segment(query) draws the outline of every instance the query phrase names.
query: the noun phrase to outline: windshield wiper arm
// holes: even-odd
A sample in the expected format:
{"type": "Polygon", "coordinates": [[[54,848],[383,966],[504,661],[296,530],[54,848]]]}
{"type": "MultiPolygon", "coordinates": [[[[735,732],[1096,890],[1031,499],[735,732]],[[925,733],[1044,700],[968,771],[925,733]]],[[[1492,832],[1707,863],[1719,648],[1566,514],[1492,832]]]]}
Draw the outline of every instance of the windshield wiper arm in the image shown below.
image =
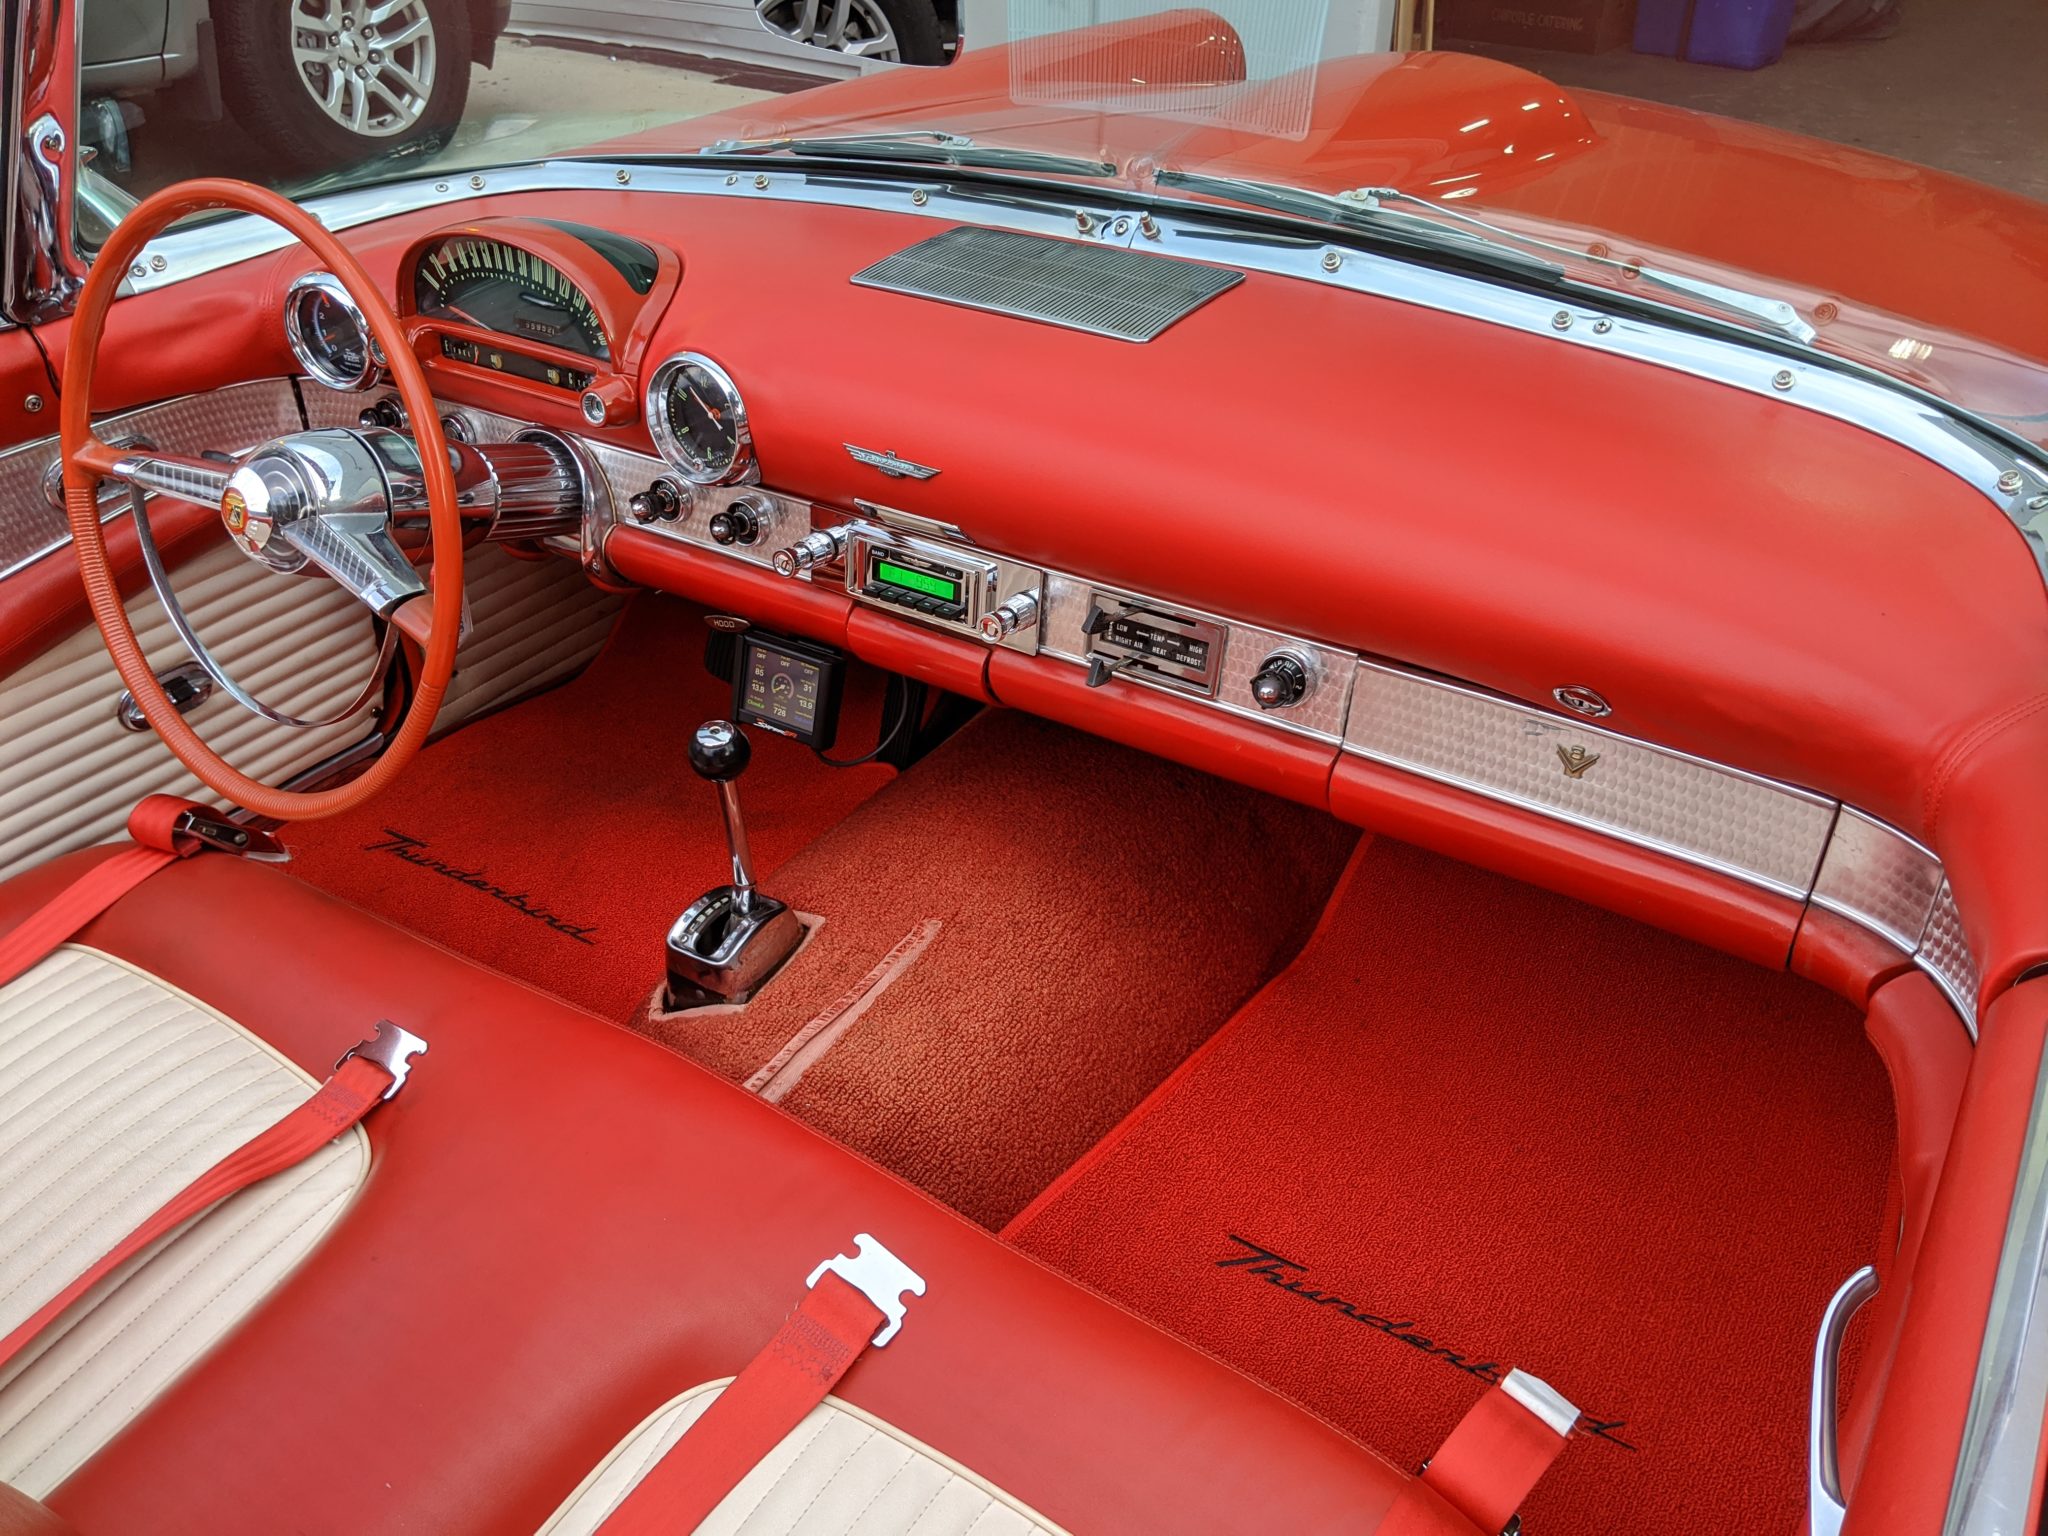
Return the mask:
{"type": "Polygon", "coordinates": [[[1537,266],[1546,277],[1571,277],[1568,267],[1529,254],[1530,249],[1555,253],[1571,263],[1598,266],[1649,286],[1682,294],[1805,345],[1818,335],[1791,304],[1704,279],[1593,254],[1485,221],[1436,201],[1389,187],[1364,187],[1334,194],[1196,173],[1162,170],[1157,181],[1284,211],[1348,221],[1383,229],[1398,229],[1426,239],[1433,234],[1440,248],[1480,252],[1488,259],[1537,266]]]}
{"type": "Polygon", "coordinates": [[[1103,177],[1115,175],[1118,167],[1113,162],[1003,146],[977,146],[969,136],[937,130],[908,130],[899,132],[722,140],[705,147],[703,153],[711,155],[789,154],[827,158],[899,160],[997,169],[1036,170],[1052,173],[1103,177]]]}
{"type": "Polygon", "coordinates": [[[1818,334],[1789,303],[1708,280],[1587,252],[1483,221],[1437,201],[1392,188],[1360,188],[1337,196],[1381,213],[1400,215],[1401,211],[1385,206],[1394,202],[1418,206],[1428,212],[1406,217],[1447,219],[1482,233],[1485,238],[1517,242],[1613,270],[1625,277],[1688,296],[1750,320],[1763,327],[1803,343],[1811,343],[1818,334]]]}
{"type": "Polygon", "coordinates": [[[1275,211],[1328,222],[1352,223],[1428,249],[1475,256],[1489,263],[1550,279],[1564,278],[1564,269],[1521,248],[1466,230],[1450,228],[1418,216],[1365,204],[1350,193],[1333,194],[1259,181],[1162,168],[1154,178],[1160,184],[1225,198],[1275,211]]]}

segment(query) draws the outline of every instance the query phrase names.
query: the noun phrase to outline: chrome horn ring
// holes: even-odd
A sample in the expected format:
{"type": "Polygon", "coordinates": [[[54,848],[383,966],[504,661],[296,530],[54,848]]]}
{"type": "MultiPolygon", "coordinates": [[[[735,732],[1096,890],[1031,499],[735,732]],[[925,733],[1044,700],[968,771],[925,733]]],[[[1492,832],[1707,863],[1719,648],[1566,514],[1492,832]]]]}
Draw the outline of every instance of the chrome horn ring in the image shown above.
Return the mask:
{"type": "MultiPolygon", "coordinates": [[[[377,656],[363,687],[339,711],[317,718],[301,718],[269,705],[241,686],[201,639],[185,613],[175,591],[148,518],[142,479],[127,480],[129,506],[143,563],[154,592],[172,628],[189,653],[215,685],[244,708],[269,722],[296,729],[317,729],[340,725],[360,714],[377,699],[396,652],[397,630],[389,624],[383,624],[377,656]]],[[[223,471],[221,494],[226,495],[227,475],[223,471]]]]}

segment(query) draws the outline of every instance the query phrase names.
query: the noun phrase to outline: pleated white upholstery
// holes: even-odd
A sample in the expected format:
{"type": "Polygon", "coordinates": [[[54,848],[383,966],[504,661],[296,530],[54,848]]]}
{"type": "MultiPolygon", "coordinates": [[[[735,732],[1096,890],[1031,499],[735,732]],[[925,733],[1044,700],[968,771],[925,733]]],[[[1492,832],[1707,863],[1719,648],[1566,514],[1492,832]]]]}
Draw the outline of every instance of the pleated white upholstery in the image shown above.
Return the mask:
{"type": "MultiPolygon", "coordinates": [[[[830,1396],[761,1461],[699,1528],[699,1536],[969,1536],[1061,1536],[1061,1530],[966,1469],[852,1404],[830,1396]]],[[[543,1526],[539,1536],[591,1536],[630,1491],[716,1399],[730,1379],[706,1383],[664,1405],[628,1435],[543,1526]]]]}
{"type": "MultiPolygon", "coordinates": [[[[255,1036],[207,1006],[114,958],[68,945],[0,991],[0,1336],[11,1331],[193,1179],[315,1091],[316,1081],[255,1036]]],[[[54,1489],[261,1301],[317,1244],[368,1176],[369,1142],[359,1126],[297,1165],[225,1201],[106,1277],[0,1371],[0,1479],[37,1498],[54,1489]]]]}
{"type": "MultiPolygon", "coordinates": [[[[124,689],[96,628],[89,623],[0,681],[0,880],[64,852],[117,837],[134,805],[150,793],[170,793],[213,800],[151,731],[131,732],[117,723],[116,703],[124,689]]],[[[223,540],[173,571],[174,588],[201,638],[238,682],[270,705],[303,718],[324,718],[349,702],[370,675],[378,646],[369,610],[324,577],[280,578],[241,556],[223,540]]],[[[211,747],[251,777],[277,784],[365,739],[377,726],[372,710],[334,727],[298,730],[264,721],[219,692],[186,716],[211,747]]],[[[150,661],[161,671],[191,661],[151,591],[129,599],[130,619],[150,661]]]]}
{"type": "Polygon", "coordinates": [[[489,545],[464,552],[464,585],[473,627],[458,653],[456,670],[437,718],[437,731],[444,731],[493,708],[559,682],[587,665],[607,641],[625,600],[592,585],[574,561],[559,557],[537,560],[522,559],[489,545]]]}

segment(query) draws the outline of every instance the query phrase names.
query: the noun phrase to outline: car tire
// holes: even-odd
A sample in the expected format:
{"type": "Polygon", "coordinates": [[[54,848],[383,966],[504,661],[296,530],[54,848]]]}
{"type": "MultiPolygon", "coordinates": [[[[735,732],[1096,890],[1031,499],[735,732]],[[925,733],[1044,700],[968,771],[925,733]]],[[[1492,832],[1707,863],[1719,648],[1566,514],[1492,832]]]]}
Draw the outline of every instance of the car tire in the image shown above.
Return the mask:
{"type": "Polygon", "coordinates": [[[897,35],[900,63],[924,66],[940,65],[946,61],[939,18],[932,0],[872,0],[889,20],[897,35]]]}
{"type": "Polygon", "coordinates": [[[213,15],[223,95],[236,121],[283,170],[305,174],[333,172],[402,151],[436,147],[447,140],[465,108],[475,47],[465,0],[402,0],[380,26],[369,20],[372,10],[390,8],[390,0],[214,0],[213,15]],[[300,66],[294,55],[295,40],[319,37],[338,63],[300,66]],[[332,69],[369,72],[368,85],[345,77],[336,85],[332,69]],[[394,49],[378,48],[396,29],[401,41],[394,49]],[[423,95],[398,82],[415,79],[426,88],[423,95]],[[321,81],[330,88],[327,104],[315,94],[321,81]],[[339,30],[321,31],[317,20],[323,17],[339,30]]]}
{"type": "Polygon", "coordinates": [[[839,44],[817,26],[826,7],[805,4],[803,0],[770,0],[757,8],[757,18],[768,31],[788,41],[830,52],[840,52],[917,65],[942,65],[946,59],[943,36],[934,0],[853,0],[839,44]]]}

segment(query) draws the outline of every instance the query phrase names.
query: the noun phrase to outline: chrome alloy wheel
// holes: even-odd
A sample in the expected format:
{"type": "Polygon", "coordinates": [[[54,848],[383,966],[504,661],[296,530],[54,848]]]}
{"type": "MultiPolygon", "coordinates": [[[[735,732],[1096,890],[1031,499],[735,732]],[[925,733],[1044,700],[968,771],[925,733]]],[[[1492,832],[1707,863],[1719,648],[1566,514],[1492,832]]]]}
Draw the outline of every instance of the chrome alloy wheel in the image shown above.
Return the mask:
{"type": "Polygon", "coordinates": [[[424,0],[292,0],[292,50],[294,70],[299,82],[327,117],[355,135],[376,138],[396,136],[412,129],[427,111],[436,71],[435,25],[424,0]]]}
{"type": "Polygon", "coordinates": [[[902,51],[894,28],[876,0],[757,0],[757,14],[764,27],[794,41],[856,57],[899,62],[902,51]]]}

